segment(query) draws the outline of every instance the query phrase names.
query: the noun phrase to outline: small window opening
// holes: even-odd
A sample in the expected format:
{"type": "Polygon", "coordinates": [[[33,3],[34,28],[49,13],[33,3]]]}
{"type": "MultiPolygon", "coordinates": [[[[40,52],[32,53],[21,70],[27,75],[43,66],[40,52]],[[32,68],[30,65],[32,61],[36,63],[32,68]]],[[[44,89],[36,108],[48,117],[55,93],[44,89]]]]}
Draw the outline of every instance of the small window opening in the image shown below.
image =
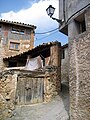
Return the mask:
{"type": "Polygon", "coordinates": [[[19,30],[15,28],[12,28],[12,31],[10,32],[18,34],[19,32],[19,30]]]}
{"type": "Polygon", "coordinates": [[[76,26],[77,30],[77,33],[80,34],[86,31],[86,27],[85,18],[84,14],[82,14],[76,18],[75,19],[76,26]]]}
{"type": "Polygon", "coordinates": [[[13,27],[11,32],[14,33],[22,35],[24,35],[24,30],[22,29],[15,28],[13,27]]]}
{"type": "Polygon", "coordinates": [[[20,30],[20,35],[24,35],[24,30],[20,30]]]}
{"type": "Polygon", "coordinates": [[[80,33],[85,32],[83,31],[87,31],[86,30],[85,20],[83,20],[80,24],[80,33]]]}
{"type": "Polygon", "coordinates": [[[17,50],[19,50],[19,45],[21,44],[18,43],[10,42],[10,49],[17,50]]]}

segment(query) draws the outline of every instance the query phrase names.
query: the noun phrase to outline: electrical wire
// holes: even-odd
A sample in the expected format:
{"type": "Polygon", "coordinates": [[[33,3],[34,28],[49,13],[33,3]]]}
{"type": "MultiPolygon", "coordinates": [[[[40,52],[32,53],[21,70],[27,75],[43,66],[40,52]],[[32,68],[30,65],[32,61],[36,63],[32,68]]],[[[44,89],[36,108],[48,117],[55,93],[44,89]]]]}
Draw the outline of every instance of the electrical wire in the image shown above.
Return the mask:
{"type": "Polygon", "coordinates": [[[45,34],[55,31],[59,29],[59,27],[45,32],[39,33],[34,33],[37,34],[45,34]]]}
{"type": "Polygon", "coordinates": [[[71,19],[78,13],[81,12],[81,11],[89,6],[90,6],[90,3],[88,4],[76,12],[69,18],[68,19],[66,22],[67,25],[70,20],[71,19]]]}
{"type": "Polygon", "coordinates": [[[38,41],[46,38],[58,32],[59,31],[56,31],[44,37],[42,37],[38,39],[36,38],[35,42],[36,41],[38,41]]]}
{"type": "MultiPolygon", "coordinates": [[[[69,21],[74,15],[75,15],[79,12],[81,11],[90,5],[90,3],[88,4],[84,7],[79,10],[75,13],[69,18],[68,19],[66,23],[67,25],[69,21]]],[[[55,29],[44,32],[40,33],[34,33],[37,34],[46,34],[54,31],[60,29],[58,28],[60,27],[56,28],[55,29]]]]}
{"type": "MultiPolygon", "coordinates": [[[[59,32],[55,30],[58,30],[59,29],[59,27],[52,30],[50,30],[46,32],[42,32],[42,33],[35,33],[35,34],[47,34],[47,33],[51,33],[51,34],[48,35],[44,37],[38,39],[36,38],[36,40],[35,41],[38,41],[46,38],[52,35],[52,34],[55,34],[56,32],[59,32]],[[52,31],[53,33],[51,33],[52,31]],[[54,32],[55,31],[55,32],[54,32]]],[[[90,3],[88,4],[84,7],[79,10],[71,16],[71,17],[67,20],[66,24],[68,24],[69,21],[74,15],[76,15],[78,12],[82,11],[84,9],[90,5],[90,3]]]]}

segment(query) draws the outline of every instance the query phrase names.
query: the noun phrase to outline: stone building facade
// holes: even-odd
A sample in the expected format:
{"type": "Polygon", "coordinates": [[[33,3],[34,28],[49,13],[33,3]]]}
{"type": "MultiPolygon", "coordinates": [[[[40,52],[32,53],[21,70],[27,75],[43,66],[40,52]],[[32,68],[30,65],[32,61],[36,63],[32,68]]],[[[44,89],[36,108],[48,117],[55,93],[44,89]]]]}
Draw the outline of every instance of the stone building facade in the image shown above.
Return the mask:
{"type": "Polygon", "coordinates": [[[79,119],[85,120],[83,119],[89,120],[90,118],[90,99],[89,101],[90,97],[90,91],[89,93],[90,89],[90,30],[89,28],[90,24],[89,26],[90,20],[90,8],[88,11],[88,8],[85,12],[86,21],[86,26],[88,26],[86,31],[81,34],[76,36],[76,37],[73,38],[74,40],[73,42],[72,38],[69,38],[70,39],[69,43],[70,47],[69,46],[70,64],[69,74],[70,80],[69,79],[70,90],[70,102],[71,118],[74,120],[81,120],[79,119]]]}
{"type": "Polygon", "coordinates": [[[16,105],[28,105],[41,102],[48,102],[55,97],[55,96],[60,95],[61,87],[61,79],[66,81],[67,83],[68,79],[68,56],[68,45],[61,46],[61,43],[57,42],[52,42],[40,45],[34,48],[34,31],[36,27],[34,26],[24,24],[1,20],[0,23],[0,51],[2,51],[0,54],[0,104],[1,113],[0,115],[0,119],[8,119],[6,118],[11,117],[14,115],[13,110],[14,110],[16,105]],[[43,68],[34,71],[30,71],[25,69],[27,59],[29,55],[33,58],[40,56],[43,62],[43,68]],[[62,59],[62,64],[61,62],[62,59]]]}
{"type": "Polygon", "coordinates": [[[2,60],[4,60],[3,62],[8,64],[10,60],[15,61],[17,61],[18,65],[18,66],[11,69],[5,70],[1,72],[0,77],[0,94],[1,100],[0,98],[1,109],[1,113],[2,113],[0,117],[3,118],[4,115],[5,118],[13,116],[14,115],[13,110],[14,110],[16,105],[25,105],[42,102],[48,102],[52,99],[57,95],[60,95],[61,87],[61,44],[58,42],[52,42],[50,43],[44,44],[36,47],[31,50],[29,50],[20,54],[9,57],[7,57],[2,60]],[[43,58],[44,65],[43,68],[33,71],[28,70],[20,68],[21,65],[24,65],[25,68],[25,64],[28,55],[30,55],[33,57],[39,56],[39,55],[43,56],[44,60],[43,58]],[[19,63],[21,60],[25,62],[22,64],[19,63]]]}
{"type": "Polygon", "coordinates": [[[78,0],[74,1],[70,0],[59,0],[60,2],[60,19],[62,22],[60,25],[60,31],[67,35],[68,35],[69,43],[69,82],[70,100],[70,120],[89,120],[90,118],[90,93],[89,95],[90,87],[90,0],[78,0]]]}
{"type": "MultiPolygon", "coordinates": [[[[34,34],[36,27],[37,26],[22,23],[7,21],[1,19],[0,22],[0,51],[2,51],[0,55],[0,69],[3,69],[3,65],[4,66],[2,61],[3,61],[2,59],[7,56],[12,56],[20,53],[29,49],[32,49],[34,46],[34,34]]],[[[10,64],[12,64],[11,62],[10,64]]],[[[15,64],[14,62],[13,64],[15,64]]]]}

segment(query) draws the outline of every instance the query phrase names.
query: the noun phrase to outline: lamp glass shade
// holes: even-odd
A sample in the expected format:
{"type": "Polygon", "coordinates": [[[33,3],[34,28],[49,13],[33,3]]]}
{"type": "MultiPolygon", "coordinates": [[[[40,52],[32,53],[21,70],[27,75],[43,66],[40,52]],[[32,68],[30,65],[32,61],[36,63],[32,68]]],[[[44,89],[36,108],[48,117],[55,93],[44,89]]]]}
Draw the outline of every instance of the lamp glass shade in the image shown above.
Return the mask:
{"type": "Polygon", "coordinates": [[[52,7],[52,5],[49,5],[49,6],[46,10],[47,13],[51,18],[54,13],[55,9],[56,8],[52,7]]]}

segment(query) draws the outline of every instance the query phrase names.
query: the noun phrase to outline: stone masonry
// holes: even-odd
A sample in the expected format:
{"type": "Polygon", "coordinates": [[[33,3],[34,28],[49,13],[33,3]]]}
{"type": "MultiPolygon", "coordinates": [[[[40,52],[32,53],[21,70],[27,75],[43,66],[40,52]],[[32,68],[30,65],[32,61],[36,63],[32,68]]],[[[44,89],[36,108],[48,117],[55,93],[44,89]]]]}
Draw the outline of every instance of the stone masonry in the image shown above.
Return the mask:
{"type": "Polygon", "coordinates": [[[69,83],[70,89],[69,87],[70,93],[70,112],[71,120],[90,120],[90,7],[85,14],[86,20],[86,31],[78,35],[73,38],[69,39],[69,55],[70,61],[69,78],[69,83]]]}
{"type": "Polygon", "coordinates": [[[4,69],[4,67],[6,67],[4,63],[3,62],[3,58],[12,56],[22,53],[31,49],[34,48],[34,32],[36,28],[36,26],[22,23],[6,21],[1,19],[0,22],[0,28],[1,26],[0,33],[0,53],[1,51],[0,56],[0,71],[4,69]]]}
{"type": "Polygon", "coordinates": [[[5,72],[1,72],[3,73],[0,75],[0,120],[3,120],[7,118],[12,116],[13,114],[13,112],[12,112],[15,108],[14,103],[15,105],[15,96],[16,92],[17,80],[17,75],[15,74],[13,74],[9,71],[5,72]]]}
{"type": "Polygon", "coordinates": [[[48,102],[52,99],[57,95],[60,95],[61,88],[60,90],[61,86],[60,81],[60,76],[58,76],[58,68],[56,67],[51,67],[50,69],[46,69],[45,75],[44,86],[44,99],[47,103],[48,102]]]}
{"type": "MultiPolygon", "coordinates": [[[[17,94],[17,89],[18,83],[22,85],[20,82],[21,79],[21,83],[22,82],[24,82],[23,84],[25,84],[25,83],[26,80],[31,81],[29,80],[36,79],[38,80],[39,77],[39,79],[43,78],[44,85],[43,98],[44,96],[43,101],[44,102],[48,102],[57,95],[59,95],[60,91],[60,79],[58,77],[57,72],[58,74],[57,70],[59,70],[55,67],[50,68],[52,67],[48,68],[46,68],[45,72],[32,72],[24,70],[9,70],[3,71],[0,75],[0,111],[1,109],[0,114],[0,119],[2,120],[6,120],[6,118],[12,117],[14,114],[13,110],[15,109],[16,104],[18,104],[17,99],[18,96],[16,96],[17,94]],[[21,77],[19,79],[19,76],[23,76],[21,77]],[[24,77],[25,79],[23,79],[24,77]]],[[[35,99],[33,103],[36,103],[35,99]]],[[[22,96],[23,98],[25,97],[23,96],[22,96]]],[[[24,86],[20,86],[22,87],[24,86]]],[[[41,101],[37,101],[39,102],[41,101]]],[[[24,103],[23,104],[24,106],[24,103]]]]}

